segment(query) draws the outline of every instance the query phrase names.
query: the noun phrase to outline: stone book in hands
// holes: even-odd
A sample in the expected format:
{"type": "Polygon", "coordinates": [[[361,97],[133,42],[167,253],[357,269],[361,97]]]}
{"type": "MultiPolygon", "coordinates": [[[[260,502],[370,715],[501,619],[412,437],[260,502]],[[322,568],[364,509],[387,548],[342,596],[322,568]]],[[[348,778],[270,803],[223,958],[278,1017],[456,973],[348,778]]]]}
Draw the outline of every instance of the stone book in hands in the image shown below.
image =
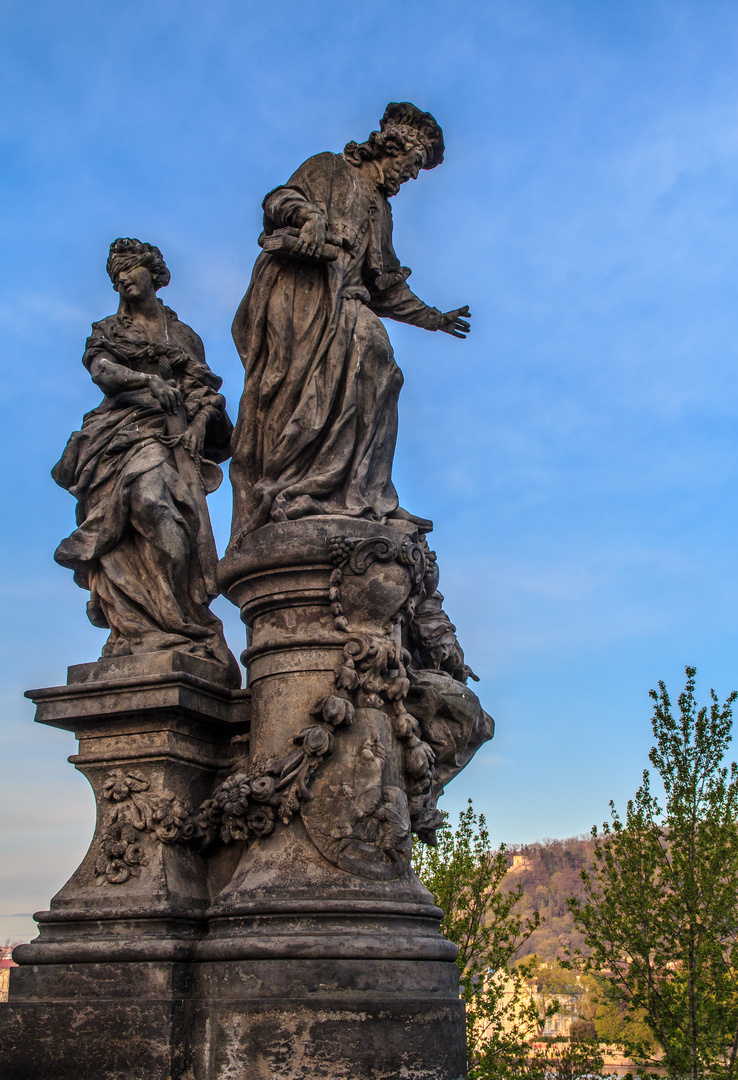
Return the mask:
{"type": "Polygon", "coordinates": [[[270,234],[262,233],[258,241],[262,249],[269,254],[285,258],[293,258],[308,262],[328,262],[336,260],[341,249],[340,244],[331,237],[327,239],[318,253],[310,255],[304,253],[296,254],[294,250],[297,244],[301,231],[291,226],[277,230],[270,234]]]}

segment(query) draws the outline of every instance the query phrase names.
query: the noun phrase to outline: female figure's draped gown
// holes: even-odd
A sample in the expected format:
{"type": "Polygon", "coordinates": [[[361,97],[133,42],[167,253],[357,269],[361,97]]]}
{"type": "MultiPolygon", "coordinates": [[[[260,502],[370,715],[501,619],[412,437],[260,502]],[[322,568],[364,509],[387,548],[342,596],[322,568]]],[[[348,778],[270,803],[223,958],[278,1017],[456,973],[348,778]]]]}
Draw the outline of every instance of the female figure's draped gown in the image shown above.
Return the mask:
{"type": "Polygon", "coordinates": [[[231,427],[219,389],[222,381],[209,370],[200,338],[165,306],[168,345],[152,342],[130,317],[118,313],[94,324],[83,359],[88,369],[96,356],[105,356],[129,369],[173,379],[184,402],[174,416],[167,414],[146,388],[112,394],[84,417],[82,428],[71,436],[63,455],[52,471],[53,479],[77,498],[77,529],[59,545],[54,559],[72,570],[77,584],[90,591],[88,614],[94,625],[112,630],[102,652],[103,657],[176,648],[224,664],[235,681],[239,669],[226,645],[220,620],[208,608],[218,591],[215,579],[217,556],[205,496],[219,486],[222,474],[216,463],[228,459],[231,427]],[[211,412],[201,457],[193,458],[176,439],[201,408],[211,412]]]}

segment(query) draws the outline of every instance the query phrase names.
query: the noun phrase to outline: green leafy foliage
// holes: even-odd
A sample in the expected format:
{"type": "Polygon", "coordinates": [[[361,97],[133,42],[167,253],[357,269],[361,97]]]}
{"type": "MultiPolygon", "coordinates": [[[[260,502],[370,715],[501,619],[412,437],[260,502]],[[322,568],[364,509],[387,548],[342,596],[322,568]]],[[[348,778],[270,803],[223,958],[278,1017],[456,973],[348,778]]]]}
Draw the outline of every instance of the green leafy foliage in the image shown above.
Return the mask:
{"type": "Polygon", "coordinates": [[[648,1060],[656,1052],[657,1045],[651,1029],[646,1021],[643,1009],[628,1007],[620,992],[614,992],[607,979],[598,977],[598,993],[594,1021],[596,1036],[598,1042],[614,1046],[645,1048],[645,1055],[648,1060]]]}
{"type": "Polygon", "coordinates": [[[672,1078],[732,1078],[738,1074],[738,832],[738,767],[724,763],[731,736],[733,693],[721,707],[713,690],[710,707],[698,708],[694,697],[695,669],[687,668],[687,684],[678,701],[679,714],[675,717],[664,683],[651,693],[654,702],[653,729],[655,743],[648,756],[665,792],[663,808],[653,793],[648,769],[622,820],[611,803],[611,821],[592,833],[596,842],[593,868],[582,873],[587,900],[571,899],[568,903],[589,953],[584,966],[606,978],[608,992],[599,1018],[601,1030],[609,1024],[617,1042],[645,1068],[659,1062],[672,1078]]]}
{"type": "Polygon", "coordinates": [[[522,1071],[516,1074],[525,1080],[594,1080],[602,1075],[604,1064],[603,1056],[597,1044],[586,1040],[574,1041],[567,1043],[554,1043],[542,1050],[537,1050],[533,1056],[528,1059],[522,1071]]]}
{"type": "Polygon", "coordinates": [[[454,831],[446,820],[438,833],[438,845],[431,848],[418,844],[414,850],[414,868],[444,913],[440,931],[458,947],[461,992],[467,1008],[467,1050],[471,1080],[484,1077],[515,1075],[504,1071],[518,1066],[525,1056],[524,1040],[528,1032],[539,1025],[538,1013],[531,1006],[524,986],[525,970],[511,971],[510,965],[517,948],[541,921],[537,912],[528,918],[512,912],[522,892],[519,887],[508,890],[501,888],[509,867],[504,846],[491,851],[484,815],[477,816],[470,801],[467,809],[460,814],[458,826],[454,831]]]}
{"type": "Polygon", "coordinates": [[[475,813],[470,802],[454,831],[447,821],[438,833],[438,847],[429,848],[418,845],[414,850],[414,868],[445,913],[440,931],[459,947],[460,988],[467,1008],[467,1048],[470,1080],[511,1080],[522,1076],[535,1080],[562,1080],[595,1073],[600,1060],[586,1043],[566,1052],[559,1048],[534,1051],[528,1042],[542,1033],[546,1018],[554,1013],[559,1005],[553,996],[541,1008],[529,992],[528,985],[533,976],[535,957],[512,963],[517,952],[542,921],[539,912],[524,913],[516,908],[523,894],[520,883],[507,883],[508,861],[505,846],[491,850],[484,817],[475,813]]]}

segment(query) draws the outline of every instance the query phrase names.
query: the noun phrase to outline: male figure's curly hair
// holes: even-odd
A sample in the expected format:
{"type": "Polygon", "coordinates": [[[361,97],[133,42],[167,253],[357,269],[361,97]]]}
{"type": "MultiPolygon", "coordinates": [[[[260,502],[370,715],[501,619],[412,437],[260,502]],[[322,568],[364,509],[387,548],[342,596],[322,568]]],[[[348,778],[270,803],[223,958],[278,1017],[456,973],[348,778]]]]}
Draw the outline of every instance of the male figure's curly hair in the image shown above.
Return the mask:
{"type": "Polygon", "coordinates": [[[419,134],[411,129],[397,126],[389,128],[382,132],[373,131],[364,143],[358,144],[354,141],[350,141],[344,148],[344,155],[355,164],[359,165],[363,161],[374,160],[386,156],[395,157],[399,154],[419,147],[428,152],[427,147],[419,134]]]}
{"type": "Polygon", "coordinates": [[[349,142],[344,149],[344,154],[354,165],[360,165],[362,161],[374,160],[383,156],[394,156],[420,146],[427,156],[423,169],[434,168],[443,161],[444,143],[442,130],[433,116],[408,102],[392,102],[387,107],[380,123],[380,131],[373,131],[365,142],[359,144],[354,141],[349,142]]]}
{"type": "Polygon", "coordinates": [[[134,238],[118,238],[111,244],[106,266],[107,272],[116,290],[119,275],[123,272],[137,266],[145,266],[150,272],[157,290],[169,284],[171,276],[159,248],[134,238]]]}

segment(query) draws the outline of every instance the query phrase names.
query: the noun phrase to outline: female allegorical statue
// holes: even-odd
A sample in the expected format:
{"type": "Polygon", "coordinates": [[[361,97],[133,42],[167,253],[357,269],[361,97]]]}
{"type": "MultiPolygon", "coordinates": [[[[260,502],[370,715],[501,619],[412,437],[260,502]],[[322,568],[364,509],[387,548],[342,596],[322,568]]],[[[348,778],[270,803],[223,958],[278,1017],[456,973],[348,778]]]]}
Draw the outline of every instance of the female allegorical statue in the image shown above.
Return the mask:
{"type": "Polygon", "coordinates": [[[246,371],[231,468],[234,496],[233,547],[245,534],[269,522],[320,514],[346,515],[379,521],[410,516],[400,509],[391,474],[397,431],[397,402],[403,380],[380,316],[463,337],[469,331],[468,307],[444,313],[417,298],[405,282],[411,271],[401,266],[392,246],[392,221],[389,200],[405,181],[441,163],[444,149],[442,130],[433,117],[409,103],[390,103],[379,127],[364,144],[349,143],[342,154],[322,153],[306,161],[285,184],[264,199],[264,251],[256,261],[250,286],[236,315],[232,332],[246,371]]]}
{"type": "Polygon", "coordinates": [[[118,312],[93,325],[82,361],[105,396],[103,402],[85,416],[81,430],[72,435],[61,459],[52,472],[54,480],[76,497],[78,528],[56,549],[55,561],[73,570],[77,584],[91,591],[87,611],[92,624],[112,631],[102,651],[103,657],[176,649],[222,663],[232,682],[239,682],[238,665],[226,645],[220,620],[208,608],[218,591],[214,577],[217,558],[205,496],[217,488],[223,477],[217,463],[228,459],[231,427],[219,389],[222,381],[207,367],[201,338],[156,297],[157,290],[169,283],[170,274],[158,248],[135,239],[117,239],[111,246],[106,269],[120,298],[118,312]]]}

